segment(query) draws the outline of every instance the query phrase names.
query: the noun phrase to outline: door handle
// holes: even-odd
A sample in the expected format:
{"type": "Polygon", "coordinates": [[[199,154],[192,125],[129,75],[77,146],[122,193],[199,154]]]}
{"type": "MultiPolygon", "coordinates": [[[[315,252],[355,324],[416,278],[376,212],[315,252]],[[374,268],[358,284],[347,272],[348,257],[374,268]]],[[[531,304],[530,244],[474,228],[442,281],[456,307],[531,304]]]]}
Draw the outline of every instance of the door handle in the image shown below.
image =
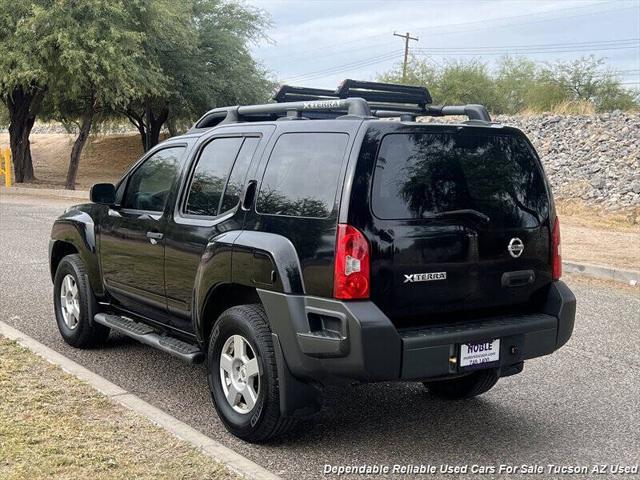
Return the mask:
{"type": "Polygon", "coordinates": [[[146,237],[149,239],[151,244],[156,245],[160,239],[161,240],[163,237],[163,233],[159,232],[150,231],[146,233],[146,237]]]}
{"type": "Polygon", "coordinates": [[[506,272],[502,275],[501,282],[503,287],[515,287],[524,286],[535,282],[535,272],[532,270],[525,270],[521,271],[506,272]]]}

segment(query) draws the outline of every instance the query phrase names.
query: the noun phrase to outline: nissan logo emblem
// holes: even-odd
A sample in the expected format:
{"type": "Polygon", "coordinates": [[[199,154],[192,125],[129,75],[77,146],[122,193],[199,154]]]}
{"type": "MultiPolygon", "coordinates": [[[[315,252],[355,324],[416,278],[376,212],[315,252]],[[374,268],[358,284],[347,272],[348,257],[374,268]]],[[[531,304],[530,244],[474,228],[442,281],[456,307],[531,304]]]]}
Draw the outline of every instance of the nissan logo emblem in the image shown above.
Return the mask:
{"type": "Polygon", "coordinates": [[[509,252],[512,257],[517,258],[521,256],[524,250],[524,245],[521,239],[516,237],[511,239],[509,243],[507,248],[509,252]]]}

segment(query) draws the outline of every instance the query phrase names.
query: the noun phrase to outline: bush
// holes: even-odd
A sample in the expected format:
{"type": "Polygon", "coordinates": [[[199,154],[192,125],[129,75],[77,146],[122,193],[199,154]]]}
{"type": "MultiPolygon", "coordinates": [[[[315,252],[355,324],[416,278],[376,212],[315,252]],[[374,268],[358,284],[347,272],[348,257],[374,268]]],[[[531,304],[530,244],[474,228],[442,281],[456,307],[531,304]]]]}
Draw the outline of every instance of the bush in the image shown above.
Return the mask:
{"type": "Polygon", "coordinates": [[[407,69],[407,78],[403,81],[401,64],[378,78],[382,81],[428,86],[435,104],[452,104],[483,103],[491,112],[511,114],[523,111],[532,112],[554,111],[558,113],[575,114],[619,110],[637,110],[640,106],[638,93],[625,88],[615,73],[604,68],[604,60],[589,56],[572,61],[538,65],[530,59],[505,57],[499,61],[494,73],[490,72],[487,64],[476,59],[469,61],[449,61],[441,65],[435,65],[425,60],[412,58],[407,69]]]}

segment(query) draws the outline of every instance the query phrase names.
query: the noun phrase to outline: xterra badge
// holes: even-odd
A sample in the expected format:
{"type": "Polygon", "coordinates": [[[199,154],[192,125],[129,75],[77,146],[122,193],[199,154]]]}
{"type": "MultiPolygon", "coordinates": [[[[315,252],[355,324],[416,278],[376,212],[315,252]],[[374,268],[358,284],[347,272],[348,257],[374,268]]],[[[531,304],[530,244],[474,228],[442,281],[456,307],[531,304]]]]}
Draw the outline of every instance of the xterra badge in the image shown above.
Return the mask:
{"type": "Polygon", "coordinates": [[[446,272],[434,272],[430,273],[419,273],[407,275],[407,274],[404,275],[405,277],[404,283],[421,282],[439,280],[445,280],[447,275],[446,272]]]}

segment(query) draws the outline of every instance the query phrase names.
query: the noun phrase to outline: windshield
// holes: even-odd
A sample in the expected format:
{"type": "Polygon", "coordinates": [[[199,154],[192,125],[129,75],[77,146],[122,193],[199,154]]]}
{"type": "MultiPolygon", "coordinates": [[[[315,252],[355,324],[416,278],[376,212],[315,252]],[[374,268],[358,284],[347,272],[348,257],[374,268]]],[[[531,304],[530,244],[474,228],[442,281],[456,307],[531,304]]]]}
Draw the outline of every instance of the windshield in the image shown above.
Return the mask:
{"type": "Polygon", "coordinates": [[[493,226],[506,228],[515,227],[535,227],[548,215],[548,199],[541,170],[534,155],[526,141],[518,136],[506,133],[494,134],[461,132],[449,133],[390,134],[384,137],[378,155],[372,193],[372,208],[375,215],[382,219],[415,219],[444,216],[436,214],[466,210],[474,210],[489,217],[493,226]]]}

